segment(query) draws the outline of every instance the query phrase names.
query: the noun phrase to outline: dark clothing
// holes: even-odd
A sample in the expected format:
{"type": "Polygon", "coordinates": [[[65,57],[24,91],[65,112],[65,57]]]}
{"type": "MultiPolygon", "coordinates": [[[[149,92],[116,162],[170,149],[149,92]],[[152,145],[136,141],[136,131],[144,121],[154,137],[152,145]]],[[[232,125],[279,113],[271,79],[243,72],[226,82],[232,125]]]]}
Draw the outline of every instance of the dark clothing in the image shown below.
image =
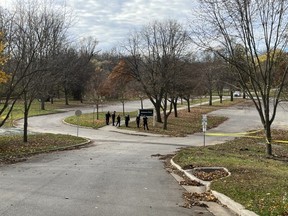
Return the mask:
{"type": "Polygon", "coordinates": [[[145,127],[148,131],[149,130],[148,125],[148,120],[147,116],[144,116],[143,119],[143,126],[145,131],[145,127]]]}
{"type": "Polygon", "coordinates": [[[111,117],[109,110],[105,115],[106,121],[106,125],[109,125],[110,115],[111,117]]]}
{"type": "Polygon", "coordinates": [[[121,118],[119,114],[117,117],[117,122],[115,126],[119,126],[120,127],[121,118]]]}
{"type": "Polygon", "coordinates": [[[125,117],[125,125],[127,128],[130,120],[130,116],[128,115],[127,115],[125,117]]]}
{"type": "Polygon", "coordinates": [[[137,129],[138,128],[140,127],[140,117],[139,114],[136,118],[137,129]]]}
{"type": "Polygon", "coordinates": [[[116,113],[115,110],[111,116],[112,118],[112,124],[114,127],[115,123],[116,113]]]}

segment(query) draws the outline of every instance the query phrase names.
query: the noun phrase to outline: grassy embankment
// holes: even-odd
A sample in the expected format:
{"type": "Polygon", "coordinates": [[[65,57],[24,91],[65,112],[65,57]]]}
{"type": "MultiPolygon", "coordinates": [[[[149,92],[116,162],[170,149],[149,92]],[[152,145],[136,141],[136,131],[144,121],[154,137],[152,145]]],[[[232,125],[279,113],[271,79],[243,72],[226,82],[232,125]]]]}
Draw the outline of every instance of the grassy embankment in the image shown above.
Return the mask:
{"type": "MultiPolygon", "coordinates": [[[[242,137],[226,143],[213,146],[183,149],[179,151],[174,159],[176,163],[183,167],[189,165],[196,167],[218,166],[227,168],[231,173],[231,177],[216,180],[212,182],[212,189],[222,193],[245,206],[246,208],[255,212],[261,215],[284,215],[288,215],[288,144],[273,143],[274,158],[267,158],[265,152],[265,138],[247,138],[242,137]]],[[[283,131],[273,131],[273,135],[275,139],[284,140],[288,140],[287,132],[283,131]]],[[[263,134],[257,134],[261,137],[263,137],[263,134]]]]}
{"type": "MultiPolygon", "coordinates": [[[[75,145],[80,144],[87,140],[82,138],[67,135],[47,134],[32,134],[28,135],[28,142],[24,144],[22,134],[17,135],[0,135],[0,163],[9,163],[14,162],[25,159],[33,154],[37,154],[70,147],[75,145]]],[[[71,101],[72,105],[68,106],[64,105],[64,101],[57,101],[53,104],[47,102],[45,105],[46,109],[41,111],[40,107],[40,103],[37,101],[35,101],[30,109],[29,116],[42,115],[46,114],[60,112],[56,109],[66,108],[68,107],[83,106],[78,102],[71,101]]],[[[19,102],[15,106],[8,120],[3,127],[12,127],[12,122],[16,119],[23,118],[23,103],[19,102]]],[[[3,119],[5,114],[0,117],[3,119]]]]}

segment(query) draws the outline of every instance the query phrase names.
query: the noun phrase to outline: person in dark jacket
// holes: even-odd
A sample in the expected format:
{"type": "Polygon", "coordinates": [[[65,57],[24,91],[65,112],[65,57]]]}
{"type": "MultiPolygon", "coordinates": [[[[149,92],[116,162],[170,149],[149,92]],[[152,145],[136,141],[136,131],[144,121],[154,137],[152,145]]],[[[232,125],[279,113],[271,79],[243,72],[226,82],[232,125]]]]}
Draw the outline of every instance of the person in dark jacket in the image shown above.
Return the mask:
{"type": "Polygon", "coordinates": [[[105,115],[106,121],[106,125],[109,125],[110,115],[111,117],[109,110],[105,115]]]}
{"type": "Polygon", "coordinates": [[[111,116],[112,118],[112,125],[115,126],[116,112],[117,111],[114,111],[111,116]]]}
{"type": "Polygon", "coordinates": [[[128,127],[130,119],[130,118],[129,114],[125,116],[125,126],[128,127]]]}
{"type": "Polygon", "coordinates": [[[136,120],[137,128],[140,128],[140,115],[137,115],[136,120]]]}
{"type": "Polygon", "coordinates": [[[145,131],[145,127],[148,131],[149,130],[148,125],[148,120],[147,116],[144,116],[143,119],[143,126],[145,131]]]}
{"type": "Polygon", "coordinates": [[[118,125],[120,128],[121,118],[119,114],[117,117],[117,122],[115,126],[117,127],[118,125]]]}

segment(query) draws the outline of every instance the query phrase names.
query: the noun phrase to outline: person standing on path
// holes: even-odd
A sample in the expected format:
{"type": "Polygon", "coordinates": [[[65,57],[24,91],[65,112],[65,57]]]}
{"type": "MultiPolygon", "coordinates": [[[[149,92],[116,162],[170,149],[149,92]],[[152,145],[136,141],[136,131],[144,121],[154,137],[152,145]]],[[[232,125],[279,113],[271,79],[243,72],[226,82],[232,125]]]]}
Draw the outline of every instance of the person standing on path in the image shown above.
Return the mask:
{"type": "Polygon", "coordinates": [[[140,115],[137,115],[136,120],[137,128],[140,128],[140,115]]]}
{"type": "Polygon", "coordinates": [[[117,117],[117,122],[115,126],[117,127],[118,125],[120,128],[121,118],[119,114],[117,117]]]}
{"type": "Polygon", "coordinates": [[[109,110],[105,115],[106,121],[106,125],[109,125],[110,115],[111,117],[109,110]]]}
{"type": "Polygon", "coordinates": [[[128,127],[130,119],[130,118],[129,114],[125,116],[125,126],[128,127]]]}
{"type": "Polygon", "coordinates": [[[148,120],[147,116],[144,116],[143,119],[143,126],[145,131],[145,127],[148,131],[149,130],[148,125],[148,120]]]}
{"type": "Polygon", "coordinates": [[[112,118],[112,125],[115,126],[115,125],[116,111],[114,111],[111,116],[112,118]]]}

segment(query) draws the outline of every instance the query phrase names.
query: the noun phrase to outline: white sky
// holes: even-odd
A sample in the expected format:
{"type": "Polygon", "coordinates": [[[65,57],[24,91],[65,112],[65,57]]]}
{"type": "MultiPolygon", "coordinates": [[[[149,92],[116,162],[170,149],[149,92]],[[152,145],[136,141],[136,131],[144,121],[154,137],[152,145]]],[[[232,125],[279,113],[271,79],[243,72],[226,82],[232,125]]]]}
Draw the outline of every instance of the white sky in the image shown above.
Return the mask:
{"type": "MultiPolygon", "coordinates": [[[[90,36],[96,38],[99,42],[98,48],[104,50],[108,50],[119,45],[127,36],[129,32],[146,24],[154,20],[169,19],[174,19],[179,21],[185,23],[190,15],[196,0],[66,0],[66,3],[67,7],[71,8],[76,16],[77,23],[75,25],[72,30],[73,34],[78,38],[90,36]]],[[[0,0],[0,5],[6,7],[10,7],[13,0],[0,0]]],[[[65,1],[65,0],[55,0],[58,1],[65,1]]]]}

